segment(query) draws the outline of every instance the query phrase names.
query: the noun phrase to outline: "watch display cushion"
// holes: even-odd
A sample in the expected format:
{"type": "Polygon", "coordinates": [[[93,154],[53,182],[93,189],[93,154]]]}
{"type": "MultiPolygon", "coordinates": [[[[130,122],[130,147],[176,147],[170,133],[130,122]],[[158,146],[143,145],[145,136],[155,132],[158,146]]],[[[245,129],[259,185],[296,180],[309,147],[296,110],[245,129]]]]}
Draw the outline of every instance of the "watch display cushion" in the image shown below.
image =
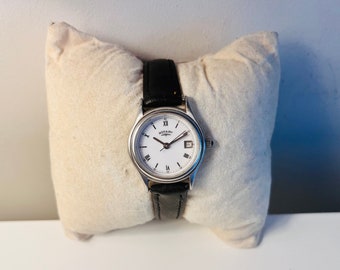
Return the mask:
{"type": "MultiPolygon", "coordinates": [[[[48,30],[46,46],[46,81],[49,122],[49,132],[51,171],[60,219],[68,236],[77,239],[87,239],[92,235],[145,223],[154,219],[153,207],[149,192],[129,157],[127,144],[130,131],[138,113],[142,96],[142,61],[119,45],[103,42],[90,35],[81,32],[66,23],[52,23],[48,30]]],[[[203,56],[193,61],[176,65],[183,93],[189,97],[194,113],[206,136],[214,139],[214,148],[207,149],[204,160],[197,174],[193,189],[189,191],[184,217],[188,221],[209,227],[226,242],[237,247],[253,247],[257,245],[266,219],[269,201],[271,178],[271,154],[270,143],[275,121],[280,75],[277,34],[272,32],[259,32],[238,39],[216,53],[203,56]]]]}

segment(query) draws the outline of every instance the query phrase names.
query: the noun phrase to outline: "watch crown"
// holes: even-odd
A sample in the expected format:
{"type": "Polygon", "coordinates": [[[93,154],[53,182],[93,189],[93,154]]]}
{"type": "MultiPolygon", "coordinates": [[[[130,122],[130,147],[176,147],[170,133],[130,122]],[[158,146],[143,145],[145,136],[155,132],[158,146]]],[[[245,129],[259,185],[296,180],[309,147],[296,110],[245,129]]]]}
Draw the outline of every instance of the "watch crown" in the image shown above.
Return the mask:
{"type": "Polygon", "coordinates": [[[206,147],[208,148],[212,148],[214,144],[214,141],[211,139],[210,138],[206,138],[205,141],[206,147]]]}

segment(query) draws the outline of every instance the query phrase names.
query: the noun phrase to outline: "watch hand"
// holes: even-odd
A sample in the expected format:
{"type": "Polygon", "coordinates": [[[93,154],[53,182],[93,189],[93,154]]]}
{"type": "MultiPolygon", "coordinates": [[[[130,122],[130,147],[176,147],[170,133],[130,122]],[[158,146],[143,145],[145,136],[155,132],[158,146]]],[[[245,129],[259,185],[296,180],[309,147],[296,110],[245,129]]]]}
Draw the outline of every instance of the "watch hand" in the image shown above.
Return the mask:
{"type": "Polygon", "coordinates": [[[165,143],[158,139],[159,138],[154,137],[152,138],[159,142],[163,145],[163,148],[159,151],[162,151],[164,149],[169,149],[170,145],[179,140],[188,135],[188,131],[184,131],[181,133],[174,139],[169,143],[165,143]]]}
{"type": "Polygon", "coordinates": [[[163,148],[159,151],[162,151],[164,149],[168,149],[170,145],[169,143],[165,143],[158,139],[159,138],[154,137],[152,138],[163,145],[163,148]]]}
{"type": "Polygon", "coordinates": [[[188,131],[185,131],[180,134],[174,139],[169,143],[169,146],[175,142],[179,140],[188,135],[188,131]]]}
{"type": "Polygon", "coordinates": [[[153,139],[160,143],[161,143],[164,147],[165,143],[158,139],[159,138],[153,137],[153,139]]]}

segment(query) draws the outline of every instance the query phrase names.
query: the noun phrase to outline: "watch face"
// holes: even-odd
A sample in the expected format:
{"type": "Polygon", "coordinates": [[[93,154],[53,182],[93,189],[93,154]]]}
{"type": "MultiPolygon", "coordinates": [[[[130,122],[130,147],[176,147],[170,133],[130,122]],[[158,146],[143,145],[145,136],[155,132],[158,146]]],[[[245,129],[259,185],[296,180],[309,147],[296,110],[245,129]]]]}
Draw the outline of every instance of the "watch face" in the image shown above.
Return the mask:
{"type": "Polygon", "coordinates": [[[135,163],[142,171],[147,176],[158,179],[165,182],[169,182],[187,175],[191,173],[201,160],[204,146],[204,142],[202,134],[196,123],[183,113],[167,111],[161,112],[150,113],[139,122],[132,133],[130,145],[135,163]]]}

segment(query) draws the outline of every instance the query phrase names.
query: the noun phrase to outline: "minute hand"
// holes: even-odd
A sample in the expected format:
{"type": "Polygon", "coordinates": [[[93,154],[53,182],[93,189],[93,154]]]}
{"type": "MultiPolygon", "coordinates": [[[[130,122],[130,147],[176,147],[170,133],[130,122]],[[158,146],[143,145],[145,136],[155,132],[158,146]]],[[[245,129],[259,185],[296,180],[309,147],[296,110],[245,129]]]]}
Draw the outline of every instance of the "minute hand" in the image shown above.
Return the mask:
{"type": "Polygon", "coordinates": [[[185,131],[183,132],[176,137],[176,138],[172,140],[169,144],[170,145],[179,140],[188,135],[188,131],[185,131]]]}

